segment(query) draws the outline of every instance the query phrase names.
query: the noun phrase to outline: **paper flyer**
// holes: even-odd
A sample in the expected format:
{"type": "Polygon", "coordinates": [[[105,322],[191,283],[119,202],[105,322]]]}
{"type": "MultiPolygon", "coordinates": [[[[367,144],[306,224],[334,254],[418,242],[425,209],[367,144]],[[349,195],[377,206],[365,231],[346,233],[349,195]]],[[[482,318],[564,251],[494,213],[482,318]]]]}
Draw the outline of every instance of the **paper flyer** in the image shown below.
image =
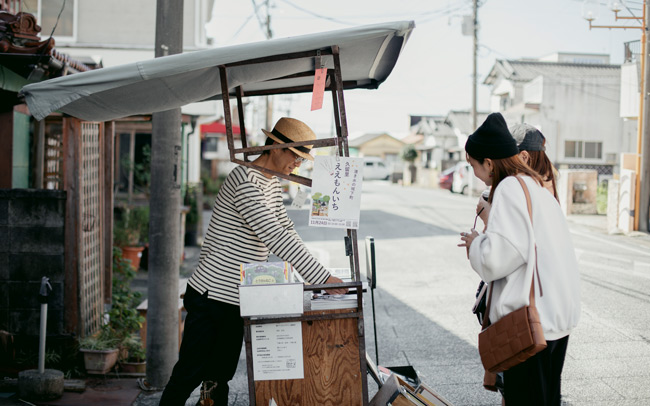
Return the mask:
{"type": "Polygon", "coordinates": [[[291,322],[287,323],[280,323],[251,325],[252,335],[253,369],[255,381],[271,380],[304,379],[304,373],[302,339],[302,329],[301,322],[291,322]]]}
{"type": "Polygon", "coordinates": [[[359,229],[360,202],[362,189],[363,167],[363,158],[356,158],[333,156],[315,156],[311,193],[312,204],[310,209],[309,226],[354,229],[359,229]]]}

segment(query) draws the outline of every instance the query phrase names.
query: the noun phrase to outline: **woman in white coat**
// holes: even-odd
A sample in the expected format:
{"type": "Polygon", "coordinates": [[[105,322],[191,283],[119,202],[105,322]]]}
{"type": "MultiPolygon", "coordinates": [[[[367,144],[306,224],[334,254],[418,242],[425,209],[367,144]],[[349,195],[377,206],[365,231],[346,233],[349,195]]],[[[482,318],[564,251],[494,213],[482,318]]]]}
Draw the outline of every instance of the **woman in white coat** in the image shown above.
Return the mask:
{"type": "Polygon", "coordinates": [[[535,299],[548,347],[539,353],[504,373],[504,396],[506,405],[561,405],[560,380],[570,332],[577,325],[580,314],[580,295],[578,267],[567,223],[557,201],[542,186],[542,178],[519,158],[517,145],[500,113],[493,113],[468,139],[465,147],[467,158],[477,177],[492,188],[487,202],[480,198],[477,210],[487,227],[480,235],[474,228],[468,233],[461,233],[461,247],[466,247],[472,268],[487,283],[494,282],[489,316],[492,323],[511,312],[529,304],[529,294],[537,256],[539,279],[535,279],[535,299]],[[531,224],[524,191],[515,176],[521,176],[530,192],[533,219],[531,224]]]}

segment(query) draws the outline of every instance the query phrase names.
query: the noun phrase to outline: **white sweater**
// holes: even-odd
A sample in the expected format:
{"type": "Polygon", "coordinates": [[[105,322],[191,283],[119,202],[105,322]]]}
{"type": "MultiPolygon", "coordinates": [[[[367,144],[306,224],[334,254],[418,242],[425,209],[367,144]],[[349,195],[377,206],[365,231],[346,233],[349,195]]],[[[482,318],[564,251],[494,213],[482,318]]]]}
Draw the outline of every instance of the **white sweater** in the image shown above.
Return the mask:
{"type": "Polygon", "coordinates": [[[543,295],[541,298],[537,277],[535,283],[535,299],[546,340],[556,340],[568,335],[578,322],[580,314],[580,291],[578,266],[567,223],[559,205],[552,195],[528,176],[522,176],[530,192],[534,227],[530,222],[524,191],[515,177],[508,177],[501,181],[495,190],[486,232],[478,236],[471,244],[469,254],[471,266],[485,282],[495,282],[489,319],[493,322],[507,314],[529,304],[529,295],[535,262],[535,243],[537,247],[537,260],[543,295]]]}

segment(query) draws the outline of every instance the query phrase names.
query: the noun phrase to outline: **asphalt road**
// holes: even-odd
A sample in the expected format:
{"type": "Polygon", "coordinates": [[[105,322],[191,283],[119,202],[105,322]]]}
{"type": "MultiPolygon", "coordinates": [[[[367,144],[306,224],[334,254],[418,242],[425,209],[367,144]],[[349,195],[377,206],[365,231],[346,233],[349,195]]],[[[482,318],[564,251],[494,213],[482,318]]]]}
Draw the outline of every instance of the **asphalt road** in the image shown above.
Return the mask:
{"type": "MultiPolygon", "coordinates": [[[[479,279],[469,266],[464,249],[457,247],[459,232],[468,230],[474,223],[475,199],[438,190],[403,187],[376,180],[363,185],[361,224],[359,231],[361,270],[365,269],[363,238],[373,235],[376,243],[378,286],[375,292],[376,321],[379,365],[388,366],[412,365],[418,372],[420,379],[435,389],[455,405],[501,405],[500,396],[482,389],[482,369],[477,350],[478,321],[470,311],[479,279]]],[[[607,235],[604,216],[568,216],[579,262],[582,282],[582,320],[571,336],[563,377],[563,403],[569,405],[650,405],[650,238],[647,234],[607,235]]],[[[308,208],[288,210],[298,230],[310,249],[329,267],[346,267],[350,261],[344,256],[343,230],[307,227],[308,208]]],[[[231,405],[248,405],[248,394],[245,355],[242,350],[238,371],[231,385],[231,405]]],[[[375,359],[371,299],[367,294],[365,306],[367,352],[375,359]]],[[[157,395],[141,395],[135,405],[156,405],[157,395]]],[[[369,378],[370,397],[378,390],[369,378]]],[[[193,405],[198,398],[195,394],[186,404],[193,405]]]]}

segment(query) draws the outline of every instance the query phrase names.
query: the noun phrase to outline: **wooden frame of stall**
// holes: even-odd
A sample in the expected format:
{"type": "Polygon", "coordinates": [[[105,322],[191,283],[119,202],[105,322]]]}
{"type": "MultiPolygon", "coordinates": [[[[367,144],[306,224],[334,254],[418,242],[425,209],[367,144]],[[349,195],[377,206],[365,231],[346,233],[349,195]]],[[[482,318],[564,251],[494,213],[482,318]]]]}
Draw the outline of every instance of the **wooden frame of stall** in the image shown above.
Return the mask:
{"type": "MultiPolygon", "coordinates": [[[[295,175],[286,175],[257,166],[248,160],[249,155],[257,155],[263,151],[272,149],[310,145],[314,148],[336,146],[341,156],[349,157],[347,122],[343,92],[345,88],[360,88],[357,83],[345,83],[342,79],[338,45],[309,51],[292,53],[248,60],[219,66],[228,146],[231,161],[246,166],[311,187],[311,179],[295,175]],[[334,68],[327,71],[326,90],[331,90],[337,137],[316,140],[254,147],[247,146],[242,97],[308,92],[312,92],[312,84],[302,86],[273,88],[245,93],[241,86],[236,87],[232,95],[228,85],[228,68],[241,65],[270,63],[276,61],[306,58],[314,58],[314,69],[321,67],[321,56],[332,55],[334,68]],[[230,99],[233,95],[237,99],[242,148],[234,148],[230,99]],[[235,154],[243,154],[243,159],[238,159],[235,154]]],[[[327,285],[305,285],[304,290],[318,290],[343,287],[356,289],[357,299],[357,309],[309,311],[299,317],[279,317],[256,319],[244,318],[245,330],[244,336],[246,349],[250,405],[268,405],[271,395],[280,404],[317,404],[368,405],[368,393],[362,282],[360,276],[357,230],[347,228],[346,243],[346,254],[350,259],[353,282],[327,285]],[[254,381],[253,372],[251,326],[255,324],[280,323],[300,321],[302,325],[303,343],[304,380],[254,381]]],[[[314,70],[271,80],[265,83],[273,84],[273,80],[314,76],[314,70]]],[[[372,79],[365,88],[376,88],[377,84],[372,79]]]]}

